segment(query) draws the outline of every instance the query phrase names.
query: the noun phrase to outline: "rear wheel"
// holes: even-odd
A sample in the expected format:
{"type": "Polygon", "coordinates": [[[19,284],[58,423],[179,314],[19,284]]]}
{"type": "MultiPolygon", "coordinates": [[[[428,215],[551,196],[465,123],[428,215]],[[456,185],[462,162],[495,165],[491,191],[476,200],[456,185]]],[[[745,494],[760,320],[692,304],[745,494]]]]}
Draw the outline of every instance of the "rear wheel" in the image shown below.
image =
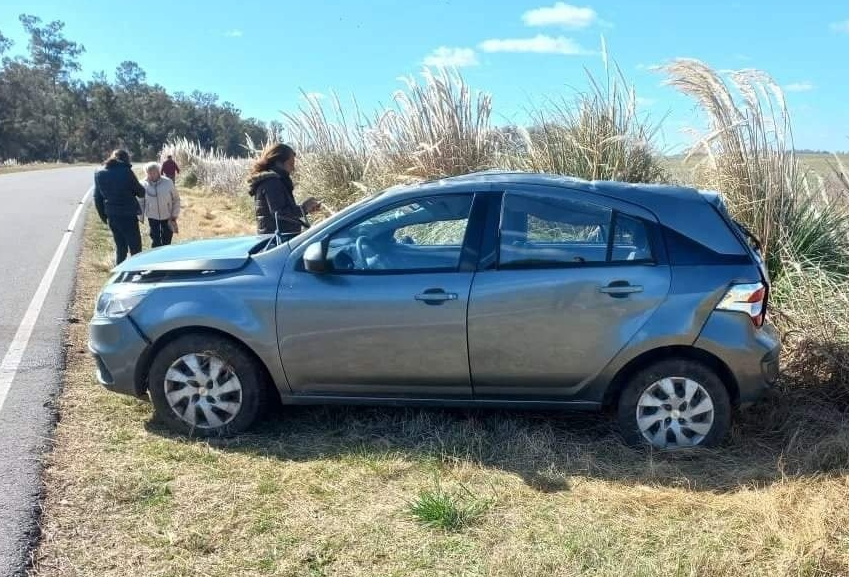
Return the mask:
{"type": "Polygon", "coordinates": [[[704,364],[694,361],[682,359],[671,359],[656,363],[634,375],[621,395],[618,408],[618,418],[623,436],[628,443],[634,445],[647,444],[657,449],[673,450],[698,446],[706,447],[715,446],[725,437],[730,426],[731,408],[728,392],[716,373],[704,364]]]}
{"type": "Polygon", "coordinates": [[[240,345],[224,337],[196,334],[187,334],[176,339],[162,348],[153,361],[149,375],[149,391],[158,417],[170,428],[178,432],[203,437],[232,435],[248,429],[260,413],[265,394],[265,387],[255,361],[240,345]]]}

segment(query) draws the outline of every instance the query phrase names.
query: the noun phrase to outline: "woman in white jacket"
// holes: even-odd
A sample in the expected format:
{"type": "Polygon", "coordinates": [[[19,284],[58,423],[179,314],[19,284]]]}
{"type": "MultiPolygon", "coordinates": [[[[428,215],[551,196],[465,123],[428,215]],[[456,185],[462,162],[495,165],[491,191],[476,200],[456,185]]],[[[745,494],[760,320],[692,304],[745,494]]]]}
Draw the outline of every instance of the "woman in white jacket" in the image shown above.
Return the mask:
{"type": "Polygon", "coordinates": [[[148,220],[153,248],[170,244],[173,233],[177,232],[177,221],[180,211],[180,201],[179,194],[172,180],[162,175],[160,165],[154,162],[145,165],[146,179],[141,182],[145,190],[144,200],[140,200],[142,207],[142,213],[148,220]]]}

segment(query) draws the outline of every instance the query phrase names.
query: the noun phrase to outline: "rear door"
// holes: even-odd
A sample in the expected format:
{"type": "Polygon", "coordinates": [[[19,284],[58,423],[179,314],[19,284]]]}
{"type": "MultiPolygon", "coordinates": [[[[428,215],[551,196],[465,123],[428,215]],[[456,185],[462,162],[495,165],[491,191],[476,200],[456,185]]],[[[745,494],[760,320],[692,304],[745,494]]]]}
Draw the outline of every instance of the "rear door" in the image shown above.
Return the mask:
{"type": "Polygon", "coordinates": [[[521,397],[553,400],[581,400],[585,385],[600,372],[639,330],[665,298],[671,281],[653,214],[634,205],[566,189],[529,186],[523,189],[507,190],[503,196],[498,234],[489,257],[484,251],[481,269],[473,280],[468,316],[469,352],[475,398],[498,398],[521,397]]]}

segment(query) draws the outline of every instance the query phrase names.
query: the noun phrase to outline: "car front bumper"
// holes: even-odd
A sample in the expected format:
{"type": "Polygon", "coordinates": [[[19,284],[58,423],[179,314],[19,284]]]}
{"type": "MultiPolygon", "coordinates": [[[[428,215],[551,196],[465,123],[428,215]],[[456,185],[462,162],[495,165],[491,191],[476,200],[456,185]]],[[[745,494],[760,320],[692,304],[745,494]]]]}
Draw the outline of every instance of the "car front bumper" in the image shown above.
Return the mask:
{"type": "Polygon", "coordinates": [[[736,382],[739,394],[738,403],[742,409],[761,399],[772,387],[779,377],[779,361],[781,346],[779,334],[770,323],[756,329],[748,316],[740,313],[724,311],[713,311],[695,344],[696,347],[708,351],[723,361],[729,368],[736,382]]]}
{"type": "Polygon", "coordinates": [[[96,374],[98,381],[109,390],[119,393],[136,396],[144,394],[137,371],[140,362],[145,356],[150,344],[148,340],[128,316],[120,318],[114,319],[95,318],[90,322],[89,349],[94,357],[97,369],[96,374]]]}

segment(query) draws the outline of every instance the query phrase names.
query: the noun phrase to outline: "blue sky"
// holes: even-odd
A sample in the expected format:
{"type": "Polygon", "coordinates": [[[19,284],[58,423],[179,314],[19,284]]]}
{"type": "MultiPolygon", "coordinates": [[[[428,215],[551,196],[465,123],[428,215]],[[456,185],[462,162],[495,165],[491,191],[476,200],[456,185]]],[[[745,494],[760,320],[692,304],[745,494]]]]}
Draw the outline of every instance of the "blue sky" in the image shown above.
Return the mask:
{"type": "Polygon", "coordinates": [[[85,45],[83,78],[101,69],[111,73],[121,60],[135,60],[148,72],[148,80],[161,84],[171,91],[214,91],[249,115],[270,121],[304,103],[299,89],[322,94],[337,91],[342,97],[353,93],[365,109],[390,101],[401,76],[418,74],[425,62],[457,64],[473,87],[493,93],[496,123],[503,124],[522,119],[529,104],[587,87],[583,68],[601,72],[600,39],[603,34],[610,54],[635,86],[642,112],[658,119],[665,118],[660,145],[673,152],[687,140],[681,128],[697,124],[692,103],[661,84],[663,77],[649,67],[677,57],[696,57],[719,69],[759,68],[771,73],[786,90],[794,121],[797,147],[849,150],[849,75],[846,71],[849,52],[849,2],[828,0],[787,3],[774,0],[723,1],[597,0],[567,4],[550,0],[364,0],[258,1],[223,2],[192,0],[119,4],[98,0],[73,3],[62,0],[0,1],[0,31],[16,41],[16,52],[27,46],[16,16],[25,11],[46,20],[63,19],[68,37],[85,45]]]}

